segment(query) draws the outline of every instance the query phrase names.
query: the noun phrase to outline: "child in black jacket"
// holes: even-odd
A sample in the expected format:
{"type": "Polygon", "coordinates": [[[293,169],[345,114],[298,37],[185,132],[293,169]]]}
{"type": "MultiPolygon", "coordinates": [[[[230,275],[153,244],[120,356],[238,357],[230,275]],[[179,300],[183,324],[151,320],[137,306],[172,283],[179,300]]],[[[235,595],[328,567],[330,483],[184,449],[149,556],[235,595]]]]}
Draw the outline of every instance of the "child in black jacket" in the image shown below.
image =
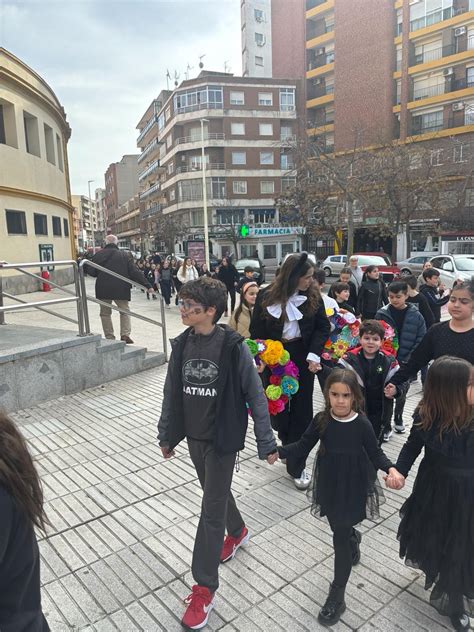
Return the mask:
{"type": "Polygon", "coordinates": [[[357,308],[356,313],[364,319],[373,319],[376,313],[380,308],[388,303],[387,291],[384,283],[380,276],[377,266],[369,265],[364,273],[363,280],[358,296],[357,308]]]}

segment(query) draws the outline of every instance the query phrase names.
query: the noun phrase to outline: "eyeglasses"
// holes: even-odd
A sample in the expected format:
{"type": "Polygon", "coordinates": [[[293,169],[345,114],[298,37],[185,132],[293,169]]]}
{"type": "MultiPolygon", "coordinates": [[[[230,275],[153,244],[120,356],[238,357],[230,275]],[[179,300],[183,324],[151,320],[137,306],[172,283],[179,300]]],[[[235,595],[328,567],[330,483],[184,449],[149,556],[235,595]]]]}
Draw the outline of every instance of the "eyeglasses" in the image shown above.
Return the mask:
{"type": "Polygon", "coordinates": [[[199,313],[204,310],[204,306],[200,304],[191,303],[190,301],[180,299],[179,298],[178,303],[179,308],[185,311],[189,311],[193,310],[195,314],[196,313],[199,313]]]}

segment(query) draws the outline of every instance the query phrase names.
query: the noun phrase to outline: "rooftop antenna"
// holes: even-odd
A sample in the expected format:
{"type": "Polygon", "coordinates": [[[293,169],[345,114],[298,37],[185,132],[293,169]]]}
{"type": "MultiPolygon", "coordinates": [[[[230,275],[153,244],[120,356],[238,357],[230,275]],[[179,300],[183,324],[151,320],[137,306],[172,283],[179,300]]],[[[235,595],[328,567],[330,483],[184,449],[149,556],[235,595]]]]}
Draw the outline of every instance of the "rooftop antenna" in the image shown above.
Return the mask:
{"type": "Polygon", "coordinates": [[[180,76],[175,69],[174,74],[174,80],[175,78],[174,84],[176,88],[178,85],[179,76],[180,76]]]}
{"type": "Polygon", "coordinates": [[[195,67],[191,67],[189,63],[187,65],[186,74],[185,72],[186,80],[189,80],[189,74],[190,70],[191,70],[195,67]]]}
{"type": "Polygon", "coordinates": [[[199,68],[203,69],[204,67],[204,62],[203,64],[202,60],[206,55],[204,54],[200,56],[199,57],[199,68]]]}
{"type": "Polygon", "coordinates": [[[224,73],[228,73],[226,72],[230,71],[230,67],[228,63],[228,60],[224,62],[224,73]]]}
{"type": "Polygon", "coordinates": [[[169,82],[171,79],[171,75],[169,69],[167,69],[166,77],[167,85],[167,89],[169,92],[169,82]]]}

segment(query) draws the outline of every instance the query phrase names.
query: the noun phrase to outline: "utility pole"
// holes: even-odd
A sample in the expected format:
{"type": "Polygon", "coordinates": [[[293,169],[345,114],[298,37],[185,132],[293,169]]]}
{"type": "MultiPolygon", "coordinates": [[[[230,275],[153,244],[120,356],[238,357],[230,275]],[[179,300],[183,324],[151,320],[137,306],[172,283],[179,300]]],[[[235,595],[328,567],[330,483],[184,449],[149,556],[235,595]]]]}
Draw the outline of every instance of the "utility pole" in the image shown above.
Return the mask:
{"type": "Polygon", "coordinates": [[[205,260],[208,270],[210,270],[209,245],[208,217],[207,198],[206,171],[205,149],[204,140],[204,122],[209,123],[209,120],[202,118],[200,120],[201,128],[202,172],[203,205],[204,223],[205,253],[205,260]]]}
{"type": "Polygon", "coordinates": [[[346,189],[346,202],[347,224],[347,262],[349,262],[349,259],[353,253],[354,243],[354,223],[353,202],[352,193],[348,192],[348,190],[350,187],[353,176],[353,166],[351,162],[350,168],[350,172],[348,180],[348,185],[346,189]]]}
{"type": "Polygon", "coordinates": [[[95,181],[93,180],[88,180],[89,205],[91,221],[92,235],[92,241],[93,255],[95,252],[95,243],[94,224],[94,218],[95,214],[93,213],[92,204],[91,193],[90,184],[95,181]]]}

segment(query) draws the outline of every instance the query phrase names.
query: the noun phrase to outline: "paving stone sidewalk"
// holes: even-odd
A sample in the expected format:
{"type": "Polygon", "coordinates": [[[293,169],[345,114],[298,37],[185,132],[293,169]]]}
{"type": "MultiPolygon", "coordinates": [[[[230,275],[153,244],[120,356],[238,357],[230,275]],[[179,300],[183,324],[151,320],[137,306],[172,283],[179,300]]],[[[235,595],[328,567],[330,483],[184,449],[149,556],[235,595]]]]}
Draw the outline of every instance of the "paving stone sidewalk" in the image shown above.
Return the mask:
{"type": "MultiPolygon", "coordinates": [[[[166,368],[161,367],[71,396],[67,396],[14,414],[34,453],[44,484],[47,512],[52,524],[48,537],[41,540],[43,595],[44,609],[53,632],[81,630],[89,632],[180,631],[183,602],[193,582],[189,571],[194,534],[200,509],[201,490],[184,446],[180,447],[176,458],[165,462],[160,456],[156,441],[156,423],[161,405],[166,368]]],[[[316,616],[327,594],[333,563],[330,531],[326,523],[311,516],[305,494],[296,490],[280,462],[272,467],[258,460],[251,427],[246,448],[241,454],[241,470],[235,474],[233,489],[253,537],[231,562],[221,567],[221,584],[208,630],[249,632],[290,630],[294,632],[320,630],[316,616]]],[[[420,574],[399,561],[396,534],[399,507],[412,488],[413,474],[402,492],[386,491],[386,501],[382,508],[383,521],[376,525],[366,521],[363,526],[362,561],[352,574],[347,592],[347,610],[333,631],[437,631],[450,629],[450,623],[430,607],[420,574]]],[[[421,394],[417,384],[411,388],[405,412],[408,420],[421,394]]],[[[385,447],[389,457],[396,458],[405,438],[396,435],[385,447]]],[[[315,409],[321,409],[321,394],[315,386],[315,409]]]]}

